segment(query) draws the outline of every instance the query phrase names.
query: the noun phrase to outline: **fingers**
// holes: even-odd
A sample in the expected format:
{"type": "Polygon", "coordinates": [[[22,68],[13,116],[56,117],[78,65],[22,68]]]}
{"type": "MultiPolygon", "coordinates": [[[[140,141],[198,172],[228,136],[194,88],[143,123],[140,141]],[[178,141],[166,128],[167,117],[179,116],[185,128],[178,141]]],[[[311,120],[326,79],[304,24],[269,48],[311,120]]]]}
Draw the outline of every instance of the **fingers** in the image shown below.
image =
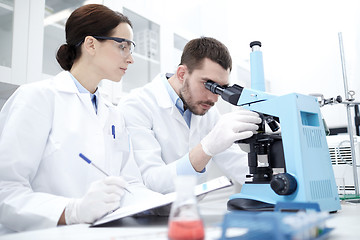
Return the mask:
{"type": "Polygon", "coordinates": [[[108,185],[112,185],[124,188],[125,187],[127,186],[127,182],[121,177],[117,176],[110,176],[103,179],[104,184],[108,185]]]}
{"type": "Polygon", "coordinates": [[[259,126],[253,123],[237,122],[233,124],[232,130],[235,132],[251,131],[255,131],[258,130],[259,126]]]}
{"type": "Polygon", "coordinates": [[[101,191],[102,191],[107,194],[113,194],[111,193],[118,195],[118,196],[122,196],[124,193],[124,189],[125,191],[124,187],[117,186],[113,185],[107,185],[109,186],[104,186],[101,191]]]}
{"type": "Polygon", "coordinates": [[[233,118],[232,121],[238,123],[249,123],[254,125],[255,124],[260,124],[262,121],[260,117],[250,116],[237,116],[233,118]]]}
{"type": "Polygon", "coordinates": [[[251,131],[242,131],[244,132],[235,133],[233,136],[233,141],[236,142],[234,141],[250,138],[252,136],[253,136],[254,133],[251,131]]]}
{"type": "Polygon", "coordinates": [[[107,213],[116,209],[120,207],[121,200],[125,193],[126,181],[122,177],[110,176],[98,181],[92,183],[90,187],[84,197],[75,201],[74,204],[67,206],[68,212],[69,212],[66,217],[66,223],[90,223],[107,213]]]}
{"type": "Polygon", "coordinates": [[[262,121],[258,113],[252,111],[246,110],[238,110],[234,112],[232,112],[230,116],[231,120],[236,121],[250,123],[258,124],[262,122],[262,121]]]}
{"type": "Polygon", "coordinates": [[[229,125],[228,126],[235,132],[250,131],[254,131],[258,130],[259,126],[255,124],[260,124],[262,121],[258,113],[247,110],[239,110],[234,112],[230,113],[229,117],[227,120],[229,125]]]}
{"type": "MultiPolygon", "coordinates": [[[[121,199],[121,198],[125,193],[124,189],[128,186],[128,184],[122,177],[114,176],[110,176],[103,179],[103,183],[104,185],[102,191],[112,196],[113,195],[115,195],[121,199]]],[[[109,197],[109,201],[111,201],[111,199],[113,198],[109,197]]]]}
{"type": "Polygon", "coordinates": [[[125,190],[120,190],[122,191],[109,193],[104,194],[103,198],[103,202],[108,204],[113,203],[118,203],[119,205],[120,201],[125,193],[125,190]]]}
{"type": "Polygon", "coordinates": [[[124,195],[124,190],[127,186],[128,185],[126,181],[121,177],[115,176],[110,176],[95,182],[91,185],[89,192],[102,192],[106,194],[110,194],[113,193],[121,197],[124,195]]]}
{"type": "Polygon", "coordinates": [[[234,111],[232,112],[239,114],[244,115],[248,115],[257,116],[258,118],[259,114],[253,111],[243,108],[239,108],[234,111]]]}

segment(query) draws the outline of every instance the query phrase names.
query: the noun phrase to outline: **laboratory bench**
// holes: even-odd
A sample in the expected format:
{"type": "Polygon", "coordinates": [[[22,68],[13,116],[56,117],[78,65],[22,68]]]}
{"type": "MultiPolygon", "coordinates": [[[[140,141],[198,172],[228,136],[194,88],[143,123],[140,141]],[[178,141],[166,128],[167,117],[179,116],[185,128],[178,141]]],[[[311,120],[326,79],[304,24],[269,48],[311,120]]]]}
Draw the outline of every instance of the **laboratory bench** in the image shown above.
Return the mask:
{"type": "MultiPolygon", "coordinates": [[[[140,217],[136,218],[128,217],[108,224],[101,227],[91,227],[87,224],[80,224],[18,233],[11,234],[0,236],[0,240],[22,240],[35,239],[40,240],[57,239],[61,240],[65,239],[112,240],[119,240],[127,239],[131,240],[138,239],[155,240],[167,239],[167,225],[168,221],[167,217],[140,217]]],[[[228,188],[209,193],[199,202],[199,207],[201,215],[205,224],[205,239],[211,240],[218,239],[221,235],[221,229],[220,225],[224,215],[227,211],[226,204],[228,198],[234,191],[234,187],[228,188]]],[[[356,240],[360,239],[360,203],[343,202],[341,204],[341,210],[330,215],[330,217],[326,222],[326,227],[332,229],[325,239],[332,240],[344,239],[349,240],[356,240]]]]}

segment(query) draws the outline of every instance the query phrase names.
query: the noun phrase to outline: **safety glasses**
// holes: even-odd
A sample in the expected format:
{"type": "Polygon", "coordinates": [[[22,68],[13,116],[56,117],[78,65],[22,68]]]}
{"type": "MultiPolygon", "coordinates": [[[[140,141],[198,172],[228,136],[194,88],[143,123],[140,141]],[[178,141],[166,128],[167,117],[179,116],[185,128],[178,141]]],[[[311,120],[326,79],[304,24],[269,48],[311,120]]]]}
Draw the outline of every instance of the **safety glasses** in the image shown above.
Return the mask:
{"type": "Polygon", "coordinates": [[[115,41],[120,44],[119,45],[120,50],[125,57],[133,53],[133,51],[136,45],[135,42],[132,41],[127,39],[114,37],[98,36],[92,36],[96,39],[107,40],[111,40],[115,41]]]}
{"type": "MultiPolygon", "coordinates": [[[[106,40],[112,40],[118,43],[119,43],[120,52],[121,52],[124,57],[126,57],[133,53],[134,49],[136,45],[135,42],[132,41],[124,38],[111,37],[101,36],[91,36],[95,38],[95,39],[106,40]]],[[[76,47],[80,46],[83,42],[83,40],[76,45],[76,47]]]]}

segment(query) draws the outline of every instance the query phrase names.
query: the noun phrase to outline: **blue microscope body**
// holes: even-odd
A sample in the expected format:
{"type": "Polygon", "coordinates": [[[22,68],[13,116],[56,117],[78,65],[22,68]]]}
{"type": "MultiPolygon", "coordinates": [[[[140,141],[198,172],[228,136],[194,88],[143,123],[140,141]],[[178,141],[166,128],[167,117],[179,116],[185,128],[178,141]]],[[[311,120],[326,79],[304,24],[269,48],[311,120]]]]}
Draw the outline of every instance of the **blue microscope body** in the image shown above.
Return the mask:
{"type": "MultiPolygon", "coordinates": [[[[253,89],[247,89],[237,85],[222,87],[213,82],[207,82],[206,87],[211,91],[221,95],[224,100],[236,105],[259,113],[264,120],[257,134],[248,139],[238,141],[239,144],[249,144],[248,160],[249,170],[248,180],[243,185],[240,193],[232,195],[228,203],[228,209],[253,210],[271,210],[277,202],[318,203],[321,211],[335,212],[341,208],[333,171],[322,118],[318,101],[315,97],[296,93],[279,96],[272,95],[265,92],[253,89]],[[281,133],[278,133],[276,125],[273,133],[265,133],[265,123],[272,124],[280,123],[281,133]],[[267,160],[266,164],[260,163],[260,159],[264,159],[264,155],[267,160]]],[[[262,88],[261,81],[257,81],[256,85],[262,88]]],[[[256,75],[263,78],[263,71],[256,75]]],[[[262,71],[262,66],[256,66],[262,71]]],[[[263,61],[253,61],[258,63],[263,61]]]]}

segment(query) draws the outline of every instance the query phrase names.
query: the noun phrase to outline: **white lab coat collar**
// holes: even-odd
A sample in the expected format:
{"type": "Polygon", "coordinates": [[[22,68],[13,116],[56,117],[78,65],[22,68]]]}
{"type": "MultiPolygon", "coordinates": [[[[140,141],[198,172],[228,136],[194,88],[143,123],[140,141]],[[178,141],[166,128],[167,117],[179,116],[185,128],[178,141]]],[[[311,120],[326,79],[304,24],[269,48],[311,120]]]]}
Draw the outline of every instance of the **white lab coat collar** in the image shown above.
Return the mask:
{"type": "Polygon", "coordinates": [[[75,93],[79,93],[79,92],[69,72],[67,71],[62,71],[54,77],[54,84],[57,90],[61,91],[62,92],[75,93]]]}
{"type": "MultiPolygon", "coordinates": [[[[176,108],[171,99],[167,91],[166,87],[163,83],[163,79],[166,78],[166,74],[159,74],[154,78],[153,82],[157,84],[154,85],[159,88],[158,90],[159,94],[156,95],[156,99],[158,106],[165,109],[167,108],[171,108],[175,107],[176,108]]],[[[177,108],[176,110],[178,111],[177,108]]]]}
{"type": "MultiPolygon", "coordinates": [[[[152,82],[152,87],[156,88],[156,92],[159,92],[156,96],[156,100],[159,107],[165,109],[169,109],[171,115],[180,122],[187,127],[188,127],[187,123],[186,122],[181,114],[175,105],[172,101],[165,86],[163,82],[163,78],[166,78],[166,74],[158,74],[154,79],[152,82]]],[[[197,132],[197,128],[201,126],[199,126],[201,120],[201,116],[198,116],[194,114],[192,114],[190,128],[194,130],[193,131],[197,132]]]]}
{"type": "Polygon", "coordinates": [[[166,87],[163,82],[165,80],[162,78],[166,78],[166,74],[159,74],[153,81],[153,85],[151,85],[157,89],[154,90],[160,94],[156,94],[156,99],[157,103],[160,108],[167,109],[174,118],[182,124],[185,125],[188,129],[188,126],[183,117],[173,102],[168,92],[166,87]]]}
{"type": "Polygon", "coordinates": [[[82,102],[84,106],[88,111],[91,117],[96,119],[101,122],[104,126],[109,112],[109,108],[107,108],[112,106],[112,104],[108,102],[103,98],[102,99],[101,94],[99,94],[98,103],[98,113],[96,114],[89,96],[89,93],[80,93],[75,84],[69,72],[67,71],[62,71],[54,77],[54,84],[57,90],[61,92],[65,92],[70,93],[77,94],[79,98],[82,102]]]}

